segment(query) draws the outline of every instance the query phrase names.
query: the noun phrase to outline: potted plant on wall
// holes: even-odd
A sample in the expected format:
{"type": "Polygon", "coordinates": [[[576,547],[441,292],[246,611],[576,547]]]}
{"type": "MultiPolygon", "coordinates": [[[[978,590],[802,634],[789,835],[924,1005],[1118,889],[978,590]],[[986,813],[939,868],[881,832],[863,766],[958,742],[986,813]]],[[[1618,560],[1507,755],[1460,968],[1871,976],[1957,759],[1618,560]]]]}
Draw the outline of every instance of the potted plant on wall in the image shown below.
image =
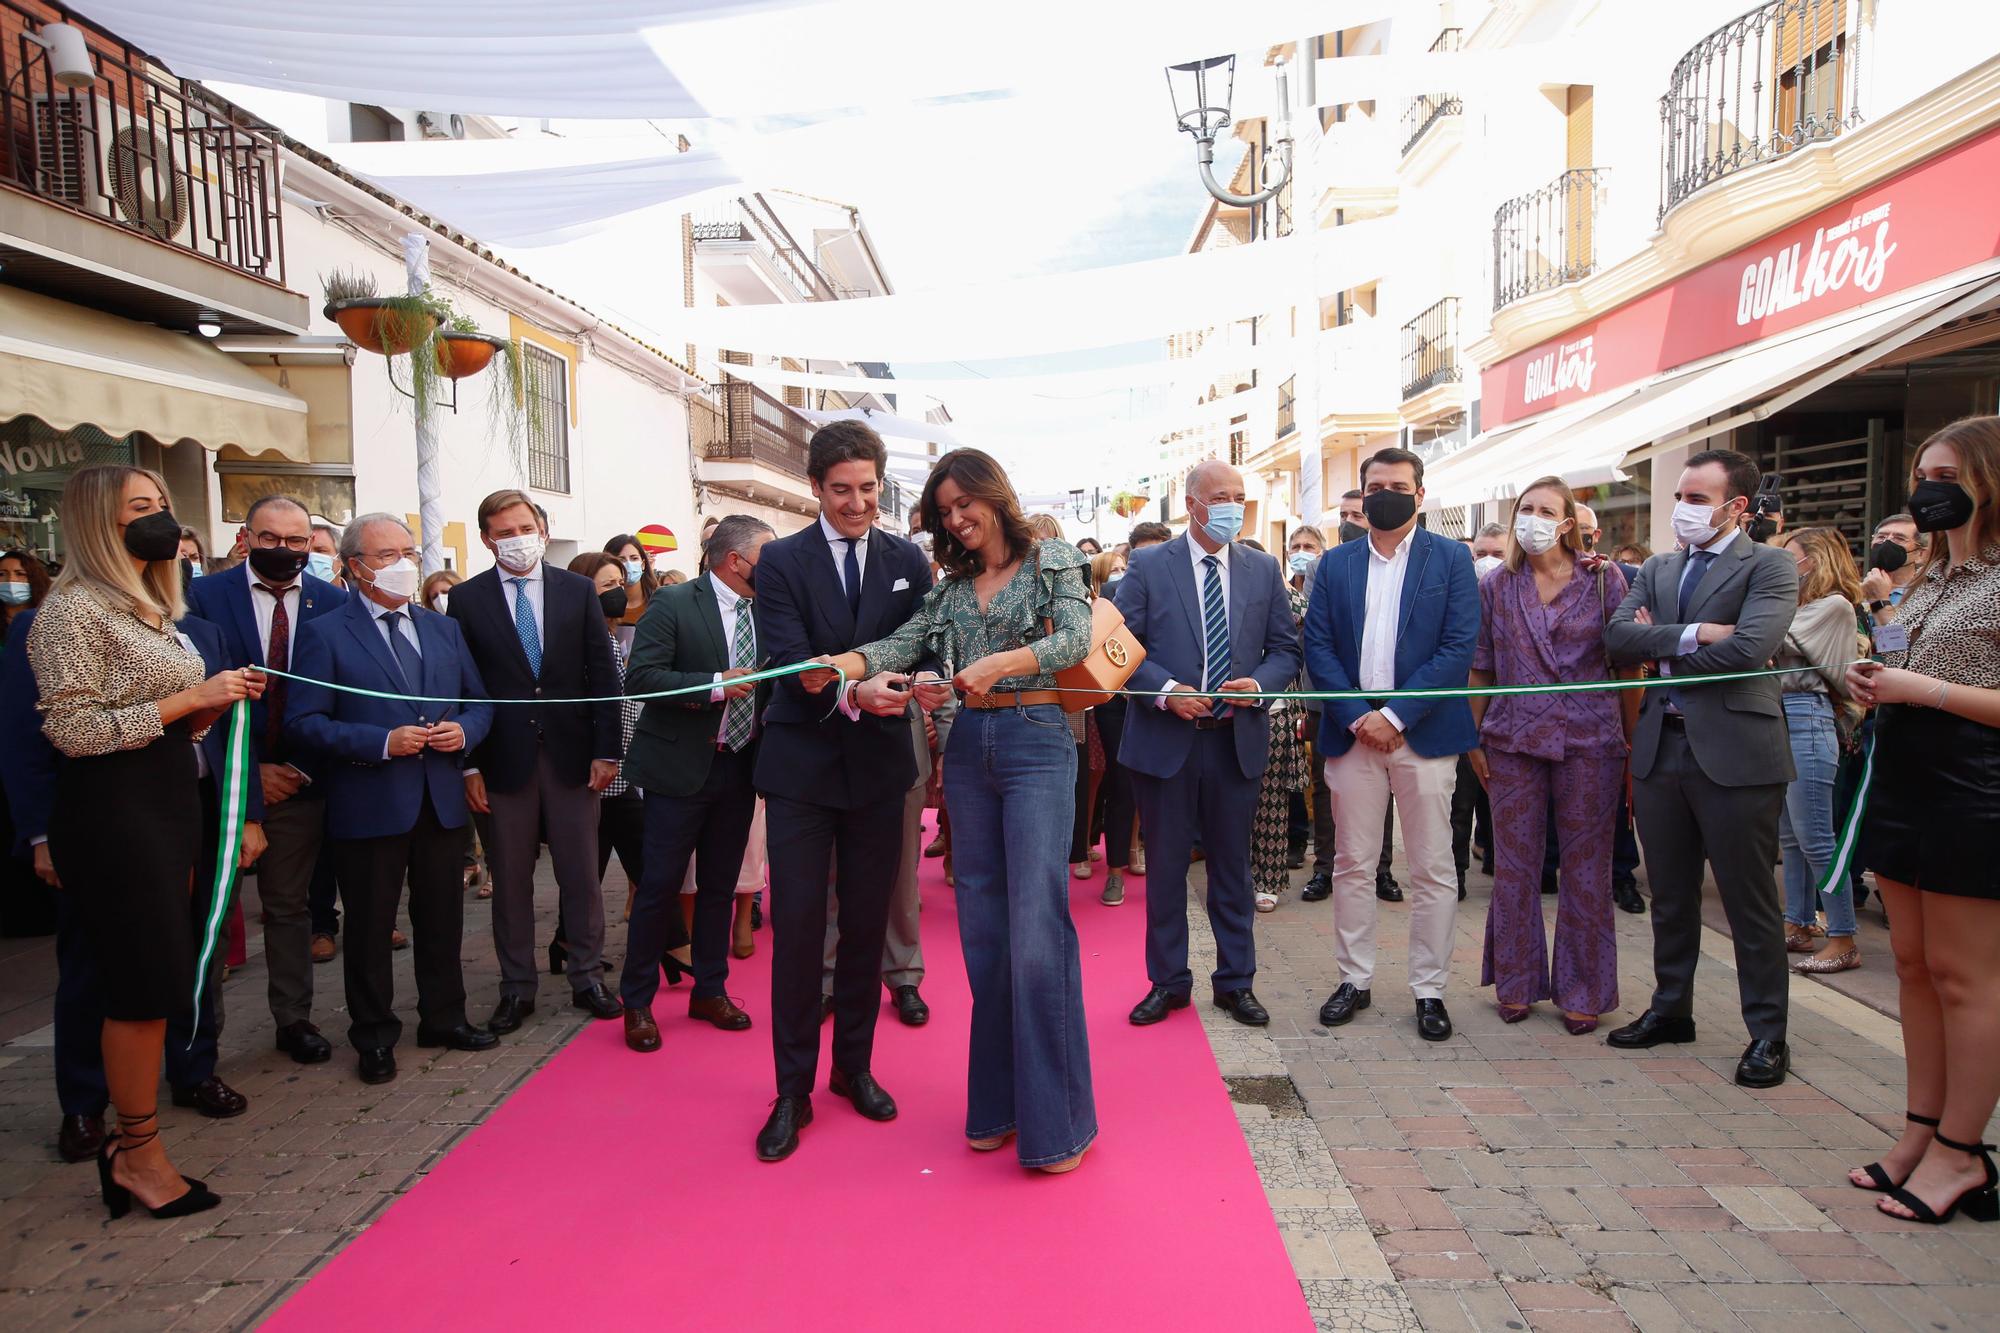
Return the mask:
{"type": "Polygon", "coordinates": [[[430,293],[383,297],[372,274],[353,270],[340,270],[323,276],[324,315],[338,325],[344,335],[363,349],[385,356],[406,355],[432,338],[442,320],[430,293]]]}
{"type": "Polygon", "coordinates": [[[1122,489],[1114,495],[1111,502],[1112,511],[1122,518],[1130,518],[1141,512],[1150,501],[1150,496],[1122,489]]]}

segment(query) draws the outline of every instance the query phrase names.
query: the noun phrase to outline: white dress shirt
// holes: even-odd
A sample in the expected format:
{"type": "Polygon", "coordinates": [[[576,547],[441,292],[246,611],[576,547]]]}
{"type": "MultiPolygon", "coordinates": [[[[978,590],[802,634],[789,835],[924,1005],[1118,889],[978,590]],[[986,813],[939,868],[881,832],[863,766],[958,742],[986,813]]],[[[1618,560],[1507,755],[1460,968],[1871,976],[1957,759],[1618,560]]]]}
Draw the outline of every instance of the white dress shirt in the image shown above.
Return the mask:
{"type": "MultiPolygon", "coordinates": [[[[848,591],[845,579],[845,562],[848,549],[848,539],[837,531],[823,512],[819,518],[819,525],[828,542],[838,579],[844,592],[848,591]]],[[[864,579],[870,550],[870,541],[873,531],[872,527],[855,540],[854,550],[859,570],[864,579]]]]}
{"type": "Polygon", "coordinates": [[[296,576],[288,585],[260,578],[246,562],[242,567],[248,585],[250,599],[259,637],[260,659],[268,663],[277,598],[258,589],[260,583],[279,589],[279,595],[284,599],[290,630],[290,645],[295,648],[300,627],[299,617],[302,597],[302,579],[296,576]]]}
{"type": "MultiPolygon", "coordinates": [[[[1212,554],[1218,560],[1217,568],[1226,625],[1228,621],[1230,601],[1232,543],[1224,543],[1214,552],[1206,551],[1191,531],[1185,543],[1190,556],[1202,634],[1202,670],[1198,681],[1205,682],[1207,678],[1206,612],[1203,600],[1207,572],[1204,563],[1212,554]]],[[[1180,682],[1170,678],[1156,700],[1156,706],[1163,709],[1167,706],[1167,696],[1177,689],[1180,682]]],[[[1260,701],[1246,701],[1246,705],[1255,706],[1260,701]]]]}
{"type": "Polygon", "coordinates": [[[544,564],[538,561],[532,570],[518,575],[503,565],[496,566],[496,572],[501,580],[508,614],[511,621],[518,624],[517,598],[526,594],[533,612],[537,635],[546,651],[546,629],[544,564]],[[527,579],[526,585],[517,587],[512,581],[518,578],[527,579]]]}
{"type": "MultiPolygon", "coordinates": [[[[1363,690],[1387,692],[1396,688],[1395,660],[1403,591],[1411,548],[1417,529],[1413,527],[1387,557],[1381,554],[1371,536],[1365,538],[1368,559],[1363,630],[1359,648],[1357,687],[1363,690]]],[[[1400,732],[1404,724],[1389,707],[1377,710],[1400,732]]]]}
{"type": "MultiPolygon", "coordinates": [[[[724,653],[734,663],[734,641],[736,609],[738,603],[751,600],[742,597],[711,571],[707,576],[716,599],[723,629],[724,653]]],[[[725,689],[718,684],[709,697],[709,703],[725,703],[725,689]]],[[[751,626],[752,648],[750,665],[754,667],[757,659],[754,617],[751,626]]],[[[716,672],[713,679],[718,682],[722,681],[724,673],[716,672]]]]}

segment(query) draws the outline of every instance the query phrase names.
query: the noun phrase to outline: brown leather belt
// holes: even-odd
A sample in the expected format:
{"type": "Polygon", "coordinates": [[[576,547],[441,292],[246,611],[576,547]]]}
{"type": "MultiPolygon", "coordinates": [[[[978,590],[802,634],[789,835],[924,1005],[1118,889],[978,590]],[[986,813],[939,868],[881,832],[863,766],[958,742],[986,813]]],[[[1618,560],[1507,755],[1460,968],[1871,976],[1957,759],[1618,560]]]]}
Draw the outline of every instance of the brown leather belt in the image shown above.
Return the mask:
{"type": "Polygon", "coordinates": [[[964,697],[965,707],[982,710],[990,710],[1019,706],[1054,705],[1061,706],[1063,699],[1062,693],[1054,690],[1031,690],[998,692],[983,695],[969,694],[964,697]]]}
{"type": "Polygon", "coordinates": [[[1193,722],[1194,728],[1199,731],[1218,730],[1233,727],[1234,717],[1210,717],[1195,718],[1193,722]]]}

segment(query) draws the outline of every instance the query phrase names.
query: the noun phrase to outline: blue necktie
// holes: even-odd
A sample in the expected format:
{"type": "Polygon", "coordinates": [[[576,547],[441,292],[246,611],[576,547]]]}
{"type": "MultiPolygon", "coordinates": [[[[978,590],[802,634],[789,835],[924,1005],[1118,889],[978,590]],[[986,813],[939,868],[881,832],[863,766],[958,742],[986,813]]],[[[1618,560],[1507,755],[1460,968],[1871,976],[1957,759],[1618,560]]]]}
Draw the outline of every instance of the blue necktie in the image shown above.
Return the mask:
{"type": "Polygon", "coordinates": [[[515,626],[532,674],[539,678],[542,657],[542,650],[539,633],[532,604],[527,594],[528,578],[515,578],[510,580],[516,589],[514,613],[515,626]]]}
{"type": "Polygon", "coordinates": [[[851,615],[858,617],[861,597],[861,569],[857,552],[859,538],[843,538],[847,545],[843,566],[843,578],[847,600],[851,615]]]}
{"type": "MultiPolygon", "coordinates": [[[[1203,561],[1203,610],[1205,645],[1204,691],[1214,692],[1229,678],[1230,652],[1228,623],[1219,570],[1219,557],[1209,554],[1203,561]]],[[[1226,707],[1215,706],[1216,716],[1225,715],[1226,707]]]]}
{"type": "MultiPolygon", "coordinates": [[[[1694,596],[1708,567],[1716,557],[1715,553],[1701,550],[1694,550],[1689,553],[1687,564],[1680,587],[1676,617],[1677,623],[1686,624],[1694,596]]],[[[1667,692],[1667,702],[1675,712],[1684,712],[1681,692],[1676,688],[1670,687],[1667,692]]]]}
{"type": "Polygon", "coordinates": [[[421,687],[423,677],[421,656],[402,631],[400,625],[407,613],[400,611],[386,612],[382,618],[394,656],[402,676],[405,689],[413,693],[421,687]]]}

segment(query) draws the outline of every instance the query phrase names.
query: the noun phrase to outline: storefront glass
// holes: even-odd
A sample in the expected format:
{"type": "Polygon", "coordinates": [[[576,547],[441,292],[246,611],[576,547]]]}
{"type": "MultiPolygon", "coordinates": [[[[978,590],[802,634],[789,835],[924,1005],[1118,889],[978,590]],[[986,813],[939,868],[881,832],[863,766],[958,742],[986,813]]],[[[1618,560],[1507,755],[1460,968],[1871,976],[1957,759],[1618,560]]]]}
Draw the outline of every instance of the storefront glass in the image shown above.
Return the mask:
{"type": "Polygon", "coordinates": [[[1626,544],[1648,549],[1651,526],[1651,460],[1630,465],[1628,481],[1578,488],[1575,492],[1577,502],[1591,506],[1603,531],[1597,548],[1608,555],[1626,544]]]}
{"type": "Polygon", "coordinates": [[[132,464],[135,460],[135,443],[145,437],[135,434],[116,439],[88,425],[65,431],[57,431],[36,418],[24,416],[0,423],[0,547],[29,549],[49,564],[59,564],[65,551],[58,508],[62,490],[72,472],[93,464],[132,464]]]}

